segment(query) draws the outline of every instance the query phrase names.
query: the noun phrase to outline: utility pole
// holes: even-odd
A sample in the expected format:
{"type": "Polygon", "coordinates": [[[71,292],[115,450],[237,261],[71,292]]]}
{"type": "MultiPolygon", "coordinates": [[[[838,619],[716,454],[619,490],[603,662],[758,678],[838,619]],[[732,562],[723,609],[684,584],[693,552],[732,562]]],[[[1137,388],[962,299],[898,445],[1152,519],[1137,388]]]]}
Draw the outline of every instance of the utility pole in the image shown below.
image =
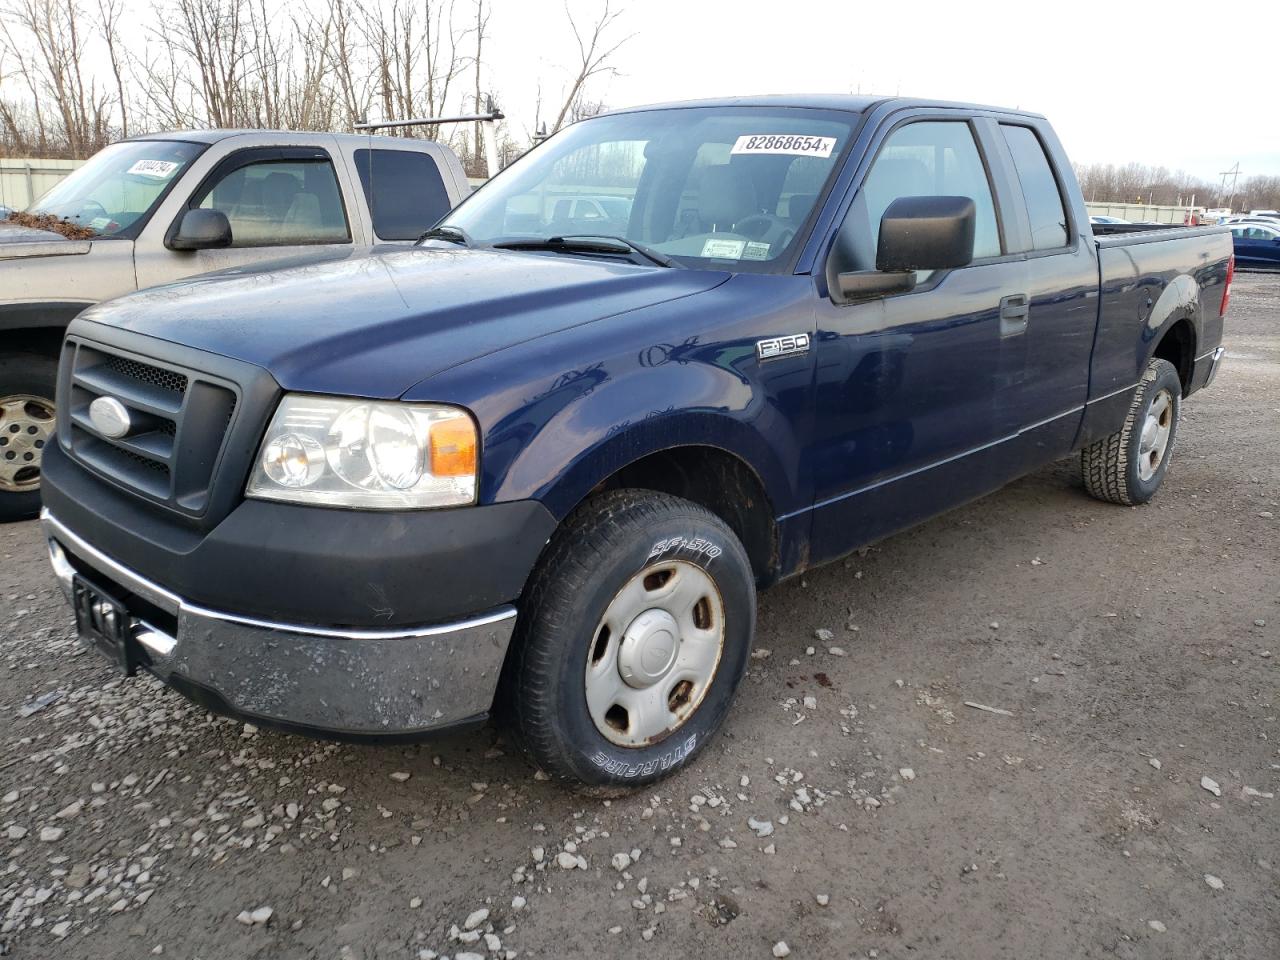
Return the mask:
{"type": "Polygon", "coordinates": [[[1231,190],[1227,206],[1228,210],[1232,210],[1233,208],[1237,182],[1240,175],[1239,162],[1237,161],[1231,169],[1221,172],[1222,184],[1220,195],[1226,193],[1226,179],[1231,176],[1232,183],[1231,190]]]}

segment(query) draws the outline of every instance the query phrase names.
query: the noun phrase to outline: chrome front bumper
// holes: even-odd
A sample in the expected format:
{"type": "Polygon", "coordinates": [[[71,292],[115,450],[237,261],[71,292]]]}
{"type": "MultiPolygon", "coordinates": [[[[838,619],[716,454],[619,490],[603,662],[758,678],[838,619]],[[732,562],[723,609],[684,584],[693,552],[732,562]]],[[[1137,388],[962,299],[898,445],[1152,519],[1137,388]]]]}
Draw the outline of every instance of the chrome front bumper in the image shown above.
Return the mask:
{"type": "Polygon", "coordinates": [[[199,703],[220,712],[306,732],[344,736],[411,736],[482,718],[489,711],[515,622],[515,607],[505,606],[479,617],[447,624],[389,630],[337,628],[275,622],[204,608],[135,573],[84,541],[45,510],[41,516],[54,572],[69,600],[77,570],[163,613],[167,626],[154,624],[132,609],[128,628],[143,653],[145,668],[199,703]]]}

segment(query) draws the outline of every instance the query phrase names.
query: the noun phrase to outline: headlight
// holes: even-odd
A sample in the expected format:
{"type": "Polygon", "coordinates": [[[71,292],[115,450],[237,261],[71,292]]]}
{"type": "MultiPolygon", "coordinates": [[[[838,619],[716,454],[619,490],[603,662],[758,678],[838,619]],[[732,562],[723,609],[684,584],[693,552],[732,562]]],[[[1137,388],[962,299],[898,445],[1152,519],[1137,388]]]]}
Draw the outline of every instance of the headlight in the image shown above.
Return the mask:
{"type": "Polygon", "coordinates": [[[432,404],[369,401],[289,393],[282,400],[267,431],[246,490],[248,497],[310,504],[371,509],[407,509],[464,505],[476,501],[478,439],[471,416],[459,408],[432,404]]]}

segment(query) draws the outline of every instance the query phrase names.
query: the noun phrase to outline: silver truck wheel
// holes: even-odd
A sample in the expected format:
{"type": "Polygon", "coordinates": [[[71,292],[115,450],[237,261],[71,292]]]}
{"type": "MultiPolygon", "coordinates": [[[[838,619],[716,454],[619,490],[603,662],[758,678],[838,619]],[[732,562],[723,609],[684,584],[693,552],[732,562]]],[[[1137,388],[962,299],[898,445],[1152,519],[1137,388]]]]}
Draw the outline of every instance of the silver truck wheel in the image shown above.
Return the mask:
{"type": "Polygon", "coordinates": [[[1087,491],[1097,499],[1127,505],[1145,503],[1154,496],[1166,473],[1175,442],[1181,404],[1181,383],[1172,364],[1162,359],[1152,359],[1140,382],[1124,424],[1120,430],[1083,449],[1081,455],[1082,478],[1087,491]]]}
{"type": "Polygon", "coordinates": [[[544,552],[521,599],[516,631],[500,683],[499,707],[533,760],[554,778],[598,794],[620,793],[651,783],[682,768],[707,745],[725,717],[748,662],[755,621],[755,585],[750,561],[737,537],[722,519],[694,503],[654,491],[627,489],[597,494],[566,518],[544,552]]]}
{"type": "Polygon", "coordinates": [[[588,652],[585,678],[587,705],[596,728],[604,737],[621,746],[638,746],[653,743],[678,730],[699,707],[714,678],[724,645],[724,607],[717,585],[703,569],[685,561],[654,563],[633,575],[605,609],[588,652]]]}
{"type": "Polygon", "coordinates": [[[0,358],[0,522],[34,517],[39,511],[39,490],[43,452],[48,444],[54,442],[55,419],[54,394],[56,379],[56,362],[50,358],[32,355],[11,355],[0,358]]]}

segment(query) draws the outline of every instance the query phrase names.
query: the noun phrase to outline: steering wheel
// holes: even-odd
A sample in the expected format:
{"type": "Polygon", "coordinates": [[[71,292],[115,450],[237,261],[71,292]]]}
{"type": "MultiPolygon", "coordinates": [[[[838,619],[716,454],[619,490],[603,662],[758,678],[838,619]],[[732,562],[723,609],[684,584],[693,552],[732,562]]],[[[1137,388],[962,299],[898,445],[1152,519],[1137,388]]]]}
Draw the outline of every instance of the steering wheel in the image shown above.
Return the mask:
{"type": "Polygon", "coordinates": [[[92,199],[83,201],[81,208],[77,215],[77,219],[81,219],[86,223],[94,219],[103,218],[110,219],[110,215],[103,205],[97,201],[92,199]]]}
{"type": "Polygon", "coordinates": [[[737,222],[734,227],[734,232],[748,237],[756,241],[769,243],[771,249],[785,247],[794,236],[795,232],[790,222],[769,214],[754,214],[737,222]]]}

